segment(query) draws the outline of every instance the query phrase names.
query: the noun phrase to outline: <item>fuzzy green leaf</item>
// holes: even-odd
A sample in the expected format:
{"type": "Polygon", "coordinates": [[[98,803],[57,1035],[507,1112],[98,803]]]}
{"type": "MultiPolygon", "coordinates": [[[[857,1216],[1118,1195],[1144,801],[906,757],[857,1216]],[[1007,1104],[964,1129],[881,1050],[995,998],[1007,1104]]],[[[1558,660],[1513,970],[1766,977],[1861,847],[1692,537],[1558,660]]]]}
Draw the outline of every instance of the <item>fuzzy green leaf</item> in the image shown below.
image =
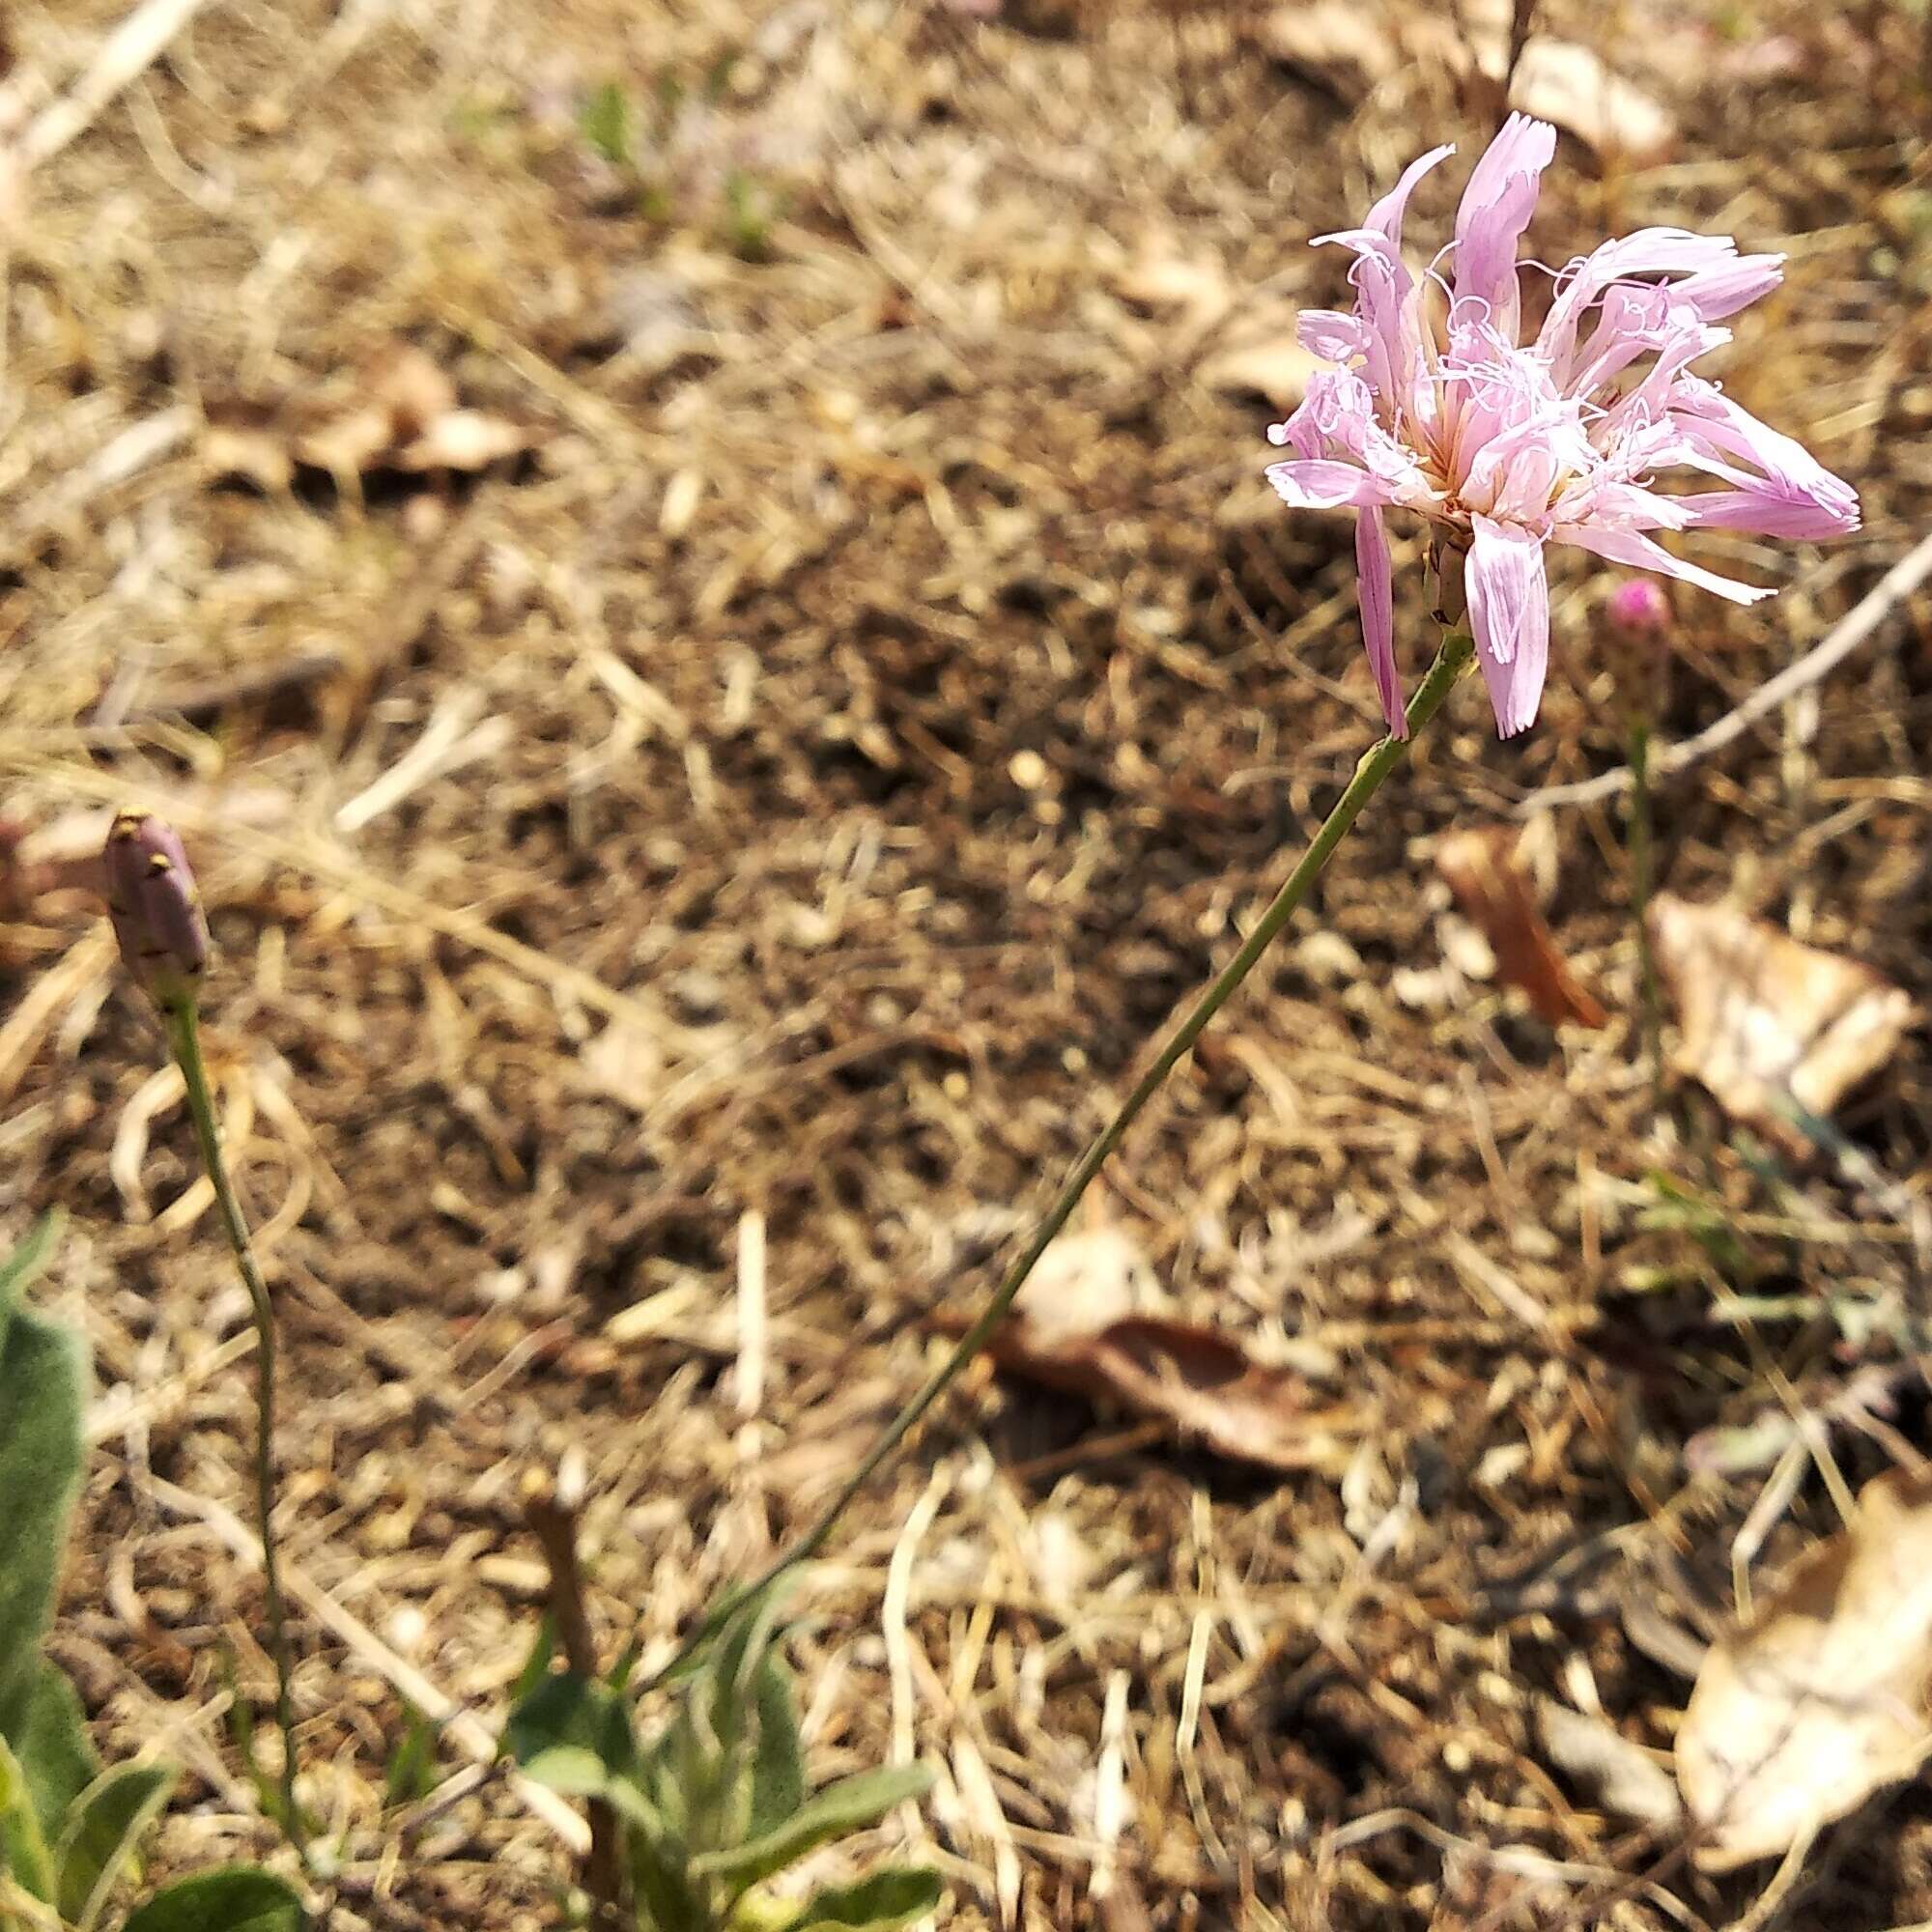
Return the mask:
{"type": "Polygon", "coordinates": [[[434,1787],[438,1736],[436,1728],[415,1706],[405,1701],[405,1733],[392,1751],[385,1770],[385,1804],[392,1805],[418,1803],[434,1787]]]}
{"type": "Polygon", "coordinates": [[[49,1210],[39,1218],[15,1249],[0,1265],[0,1334],[4,1331],[23,1291],[39,1273],[55,1248],[62,1219],[57,1210],[49,1210]]]}
{"type": "Polygon", "coordinates": [[[81,1421],[84,1377],[82,1350],[78,1338],[26,1312],[14,1312],[0,1335],[0,1738],[16,1739],[36,1690],[41,1669],[40,1644],[50,1616],[69,1516],[81,1472],[81,1421]]]}
{"type": "Polygon", "coordinates": [[[936,1910],[942,1895],[940,1874],[928,1868],[890,1867],[875,1871],[850,1885],[828,1887],[812,1894],[788,1932],[830,1932],[830,1928],[893,1928],[902,1926],[936,1910]]]}
{"type": "Polygon", "coordinates": [[[637,1772],[638,1754],[627,1705],[605,1685],[568,1672],[548,1676],[514,1706],[505,1724],[502,1747],[523,1765],[558,1747],[576,1747],[591,1752],[610,1772],[631,1778],[637,1772]]]}
{"type": "Polygon", "coordinates": [[[768,1835],[798,1811],[805,1801],[805,1766],[791,1677],[783,1663],[768,1652],[760,1661],[755,1685],[757,1738],[751,1768],[750,1836],[768,1835]]]}
{"type": "Polygon", "coordinates": [[[931,1773],[923,1766],[881,1768],[841,1780],[817,1793],[775,1830],[741,1846],[724,1848],[693,1860],[694,1875],[715,1878],[741,1889],[774,1875],[821,1844],[871,1826],[901,1803],[922,1796],[931,1783],[931,1773]]]}
{"type": "Polygon", "coordinates": [[[6,1743],[0,1740],[0,1873],[8,1876],[32,1897],[51,1905],[55,1888],[53,1864],[47,1851],[24,1776],[6,1743]]]}
{"type": "Polygon", "coordinates": [[[119,1877],[137,1851],[141,1837],[168,1801],[178,1776],[174,1766],[129,1764],[108,1771],[75,1800],[57,1850],[57,1904],[62,1917],[82,1932],[89,1932],[119,1877]]]}
{"type": "Polygon", "coordinates": [[[282,1880],[257,1867],[231,1865],[177,1882],[143,1903],[127,1918],[121,1932],[299,1932],[304,1918],[298,1895],[282,1880]]]}
{"type": "Polygon", "coordinates": [[[17,1727],[13,1747],[43,1834],[50,1840],[58,1836],[71,1804],[100,1774],[100,1767],[88,1734],[80,1701],[62,1670],[43,1658],[17,1727]]]}
{"type": "Polygon", "coordinates": [[[584,139],[600,156],[616,166],[628,165],[633,153],[633,120],[630,99],[621,85],[612,80],[594,90],[582,107],[580,124],[584,139]]]}

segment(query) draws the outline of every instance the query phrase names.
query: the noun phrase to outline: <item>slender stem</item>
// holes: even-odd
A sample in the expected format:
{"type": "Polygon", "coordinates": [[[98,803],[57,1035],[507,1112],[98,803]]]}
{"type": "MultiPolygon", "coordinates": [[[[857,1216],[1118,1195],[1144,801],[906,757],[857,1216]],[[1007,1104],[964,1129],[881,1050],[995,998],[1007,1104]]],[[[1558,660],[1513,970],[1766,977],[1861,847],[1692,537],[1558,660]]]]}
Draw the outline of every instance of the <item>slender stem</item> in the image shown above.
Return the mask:
{"type": "Polygon", "coordinates": [[[1634,714],[1629,724],[1629,765],[1632,777],[1627,837],[1632,877],[1632,900],[1639,960],[1642,1048],[1649,1069],[1653,1105],[1661,1108],[1663,1098],[1660,993],[1655,960],[1648,928],[1648,912],[1654,870],[1651,797],[1649,778],[1651,727],[1641,712],[1634,714]]]}
{"type": "Polygon", "coordinates": [[[197,1008],[190,997],[166,1009],[165,1017],[171,1049],[184,1078],[188,1107],[223,1227],[250,1300],[256,1333],[259,1371],[254,1471],[264,1556],[264,1573],[271,1655],[276,1675],[276,1710],[283,1749],[280,1784],[285,1817],[282,1825],[298,1855],[306,1859],[305,1833],[296,1795],[297,1761],[291,1683],[292,1669],[272,1513],[274,1494],[273,1458],[276,1347],[273,1308],[254,1256],[246,1223],[227,1169],[201,1048],[197,1008]]]}
{"type": "MultiPolygon", "coordinates": [[[[1248,937],[1167,1039],[1114,1117],[1083,1154],[988,1303],[918,1394],[889,1424],[816,1521],[752,1583],[730,1596],[705,1619],[653,1682],[659,1681],[697,1649],[738,1605],[820,1551],[848,1505],[930,1409],[1006,1316],[1021,1289],[1135,1119],[1251,971],[1303,901],[1332,854],[1372,797],[1404,757],[1409,741],[1387,735],[1362,757],[1350,783],[1248,937]]],[[[1473,642],[1467,631],[1451,630],[1444,638],[1434,663],[1408,704],[1406,717],[1411,736],[1431,721],[1472,660],[1473,642]]]]}

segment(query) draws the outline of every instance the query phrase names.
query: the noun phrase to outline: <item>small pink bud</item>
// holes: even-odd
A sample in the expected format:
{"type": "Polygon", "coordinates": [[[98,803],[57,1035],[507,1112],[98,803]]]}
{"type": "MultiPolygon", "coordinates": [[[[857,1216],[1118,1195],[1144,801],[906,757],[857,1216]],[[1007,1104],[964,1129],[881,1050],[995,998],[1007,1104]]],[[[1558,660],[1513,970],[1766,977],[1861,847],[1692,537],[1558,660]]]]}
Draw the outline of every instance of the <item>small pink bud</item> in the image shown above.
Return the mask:
{"type": "Polygon", "coordinates": [[[1669,600],[1660,584],[1650,578],[1635,578],[1621,582],[1610,594],[1605,607],[1609,624],[1629,642],[1662,642],[1671,628],[1672,614],[1669,600]]]}
{"type": "Polygon", "coordinates": [[[210,940],[192,872],[180,838],[171,826],[155,815],[125,810],[116,816],[103,852],[106,897],[111,921],[123,958],[133,979],[158,1006],[171,1008],[192,998],[209,957],[210,940]]]}

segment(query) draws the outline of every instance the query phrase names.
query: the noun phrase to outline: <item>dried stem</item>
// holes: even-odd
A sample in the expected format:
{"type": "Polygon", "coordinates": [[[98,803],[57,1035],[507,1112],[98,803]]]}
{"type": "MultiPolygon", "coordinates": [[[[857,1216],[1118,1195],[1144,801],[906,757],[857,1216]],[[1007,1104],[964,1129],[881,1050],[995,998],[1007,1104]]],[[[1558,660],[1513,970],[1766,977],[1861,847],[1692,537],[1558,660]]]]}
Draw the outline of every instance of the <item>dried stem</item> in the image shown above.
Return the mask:
{"type": "MultiPolygon", "coordinates": [[[[524,1492],[525,1518],[543,1549],[550,1576],[550,1605],[557,1640],[572,1673],[595,1681],[602,1673],[578,1558],[578,1511],[542,1473],[533,1471],[524,1492]]],[[[592,1840],[584,1862],[584,1887],[592,1902],[595,1923],[607,1928],[625,1923],[622,1844],[617,1817],[608,1803],[593,1799],[587,1805],[592,1840]]]]}
{"type": "Polygon", "coordinates": [[[164,1017],[170,1048],[184,1078],[186,1100],[223,1227],[250,1301],[257,1340],[258,1386],[254,1470],[271,1656],[276,1676],[276,1712],[283,1751],[280,1778],[284,1832],[306,1862],[305,1830],[296,1794],[297,1755],[293,1713],[292,1667],[272,1514],[274,1495],[273,1437],[277,1353],[272,1305],[254,1256],[246,1223],[228,1172],[200,1044],[197,1009],[191,997],[166,1008],[164,1017]]]}
{"type": "Polygon", "coordinates": [[[1629,765],[1632,775],[1627,838],[1632,878],[1631,896],[1639,961],[1642,1049],[1648,1065],[1654,1106],[1662,1108],[1663,1084],[1661,1035],[1661,1001],[1656,964],[1648,925],[1649,904],[1654,883],[1653,831],[1649,776],[1651,728],[1647,717],[1634,712],[1629,724],[1629,765]]]}

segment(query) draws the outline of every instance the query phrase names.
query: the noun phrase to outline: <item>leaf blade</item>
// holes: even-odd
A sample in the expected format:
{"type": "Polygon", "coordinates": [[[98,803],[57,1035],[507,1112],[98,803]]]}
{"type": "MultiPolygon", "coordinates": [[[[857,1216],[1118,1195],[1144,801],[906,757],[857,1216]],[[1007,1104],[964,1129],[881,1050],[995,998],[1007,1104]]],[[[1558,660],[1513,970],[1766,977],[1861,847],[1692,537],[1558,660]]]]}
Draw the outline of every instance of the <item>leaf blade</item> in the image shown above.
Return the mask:
{"type": "Polygon", "coordinates": [[[138,1906],[126,1921],[121,1932],[301,1932],[302,1909],[300,1898],[285,1881],[256,1866],[231,1866],[200,1874],[170,1886],[138,1906]]]}
{"type": "Polygon", "coordinates": [[[56,1851],[58,1910],[80,1932],[89,1932],[119,1876],[135,1855],[141,1835],[165,1804],[179,1776],[172,1765],[128,1764],[107,1771],[75,1800],[56,1851]]]}
{"type": "Polygon", "coordinates": [[[919,1798],[929,1788],[933,1776],[925,1766],[884,1767],[842,1779],[819,1792],[775,1831],[742,1845],[724,1848],[692,1860],[693,1876],[715,1878],[741,1889],[766,1879],[830,1839],[867,1828],[902,1803],[919,1798]]]}

